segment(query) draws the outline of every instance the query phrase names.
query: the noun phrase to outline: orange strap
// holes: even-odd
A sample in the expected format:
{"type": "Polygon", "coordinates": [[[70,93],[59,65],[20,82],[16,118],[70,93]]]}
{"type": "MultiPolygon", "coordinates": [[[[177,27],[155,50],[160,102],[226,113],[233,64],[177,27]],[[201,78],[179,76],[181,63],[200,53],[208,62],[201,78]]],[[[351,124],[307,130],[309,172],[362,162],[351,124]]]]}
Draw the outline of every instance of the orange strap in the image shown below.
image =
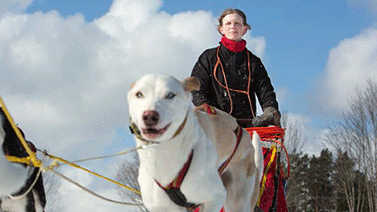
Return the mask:
{"type": "Polygon", "coordinates": [[[251,79],[252,73],[251,68],[254,69],[255,67],[255,63],[250,64],[250,57],[248,49],[247,51],[246,49],[248,61],[248,72],[249,72],[247,89],[245,90],[240,90],[229,88],[227,80],[224,69],[219,56],[219,47],[217,47],[216,56],[217,56],[217,60],[215,66],[213,70],[213,75],[217,83],[226,90],[229,97],[230,105],[230,111],[227,113],[231,114],[233,110],[233,101],[230,92],[231,91],[246,94],[248,98],[250,106],[251,114],[255,117],[254,111],[253,110],[252,103],[250,95],[251,79]],[[216,73],[217,71],[217,67],[220,65],[222,73],[222,74],[224,78],[225,85],[218,80],[216,73]]]}

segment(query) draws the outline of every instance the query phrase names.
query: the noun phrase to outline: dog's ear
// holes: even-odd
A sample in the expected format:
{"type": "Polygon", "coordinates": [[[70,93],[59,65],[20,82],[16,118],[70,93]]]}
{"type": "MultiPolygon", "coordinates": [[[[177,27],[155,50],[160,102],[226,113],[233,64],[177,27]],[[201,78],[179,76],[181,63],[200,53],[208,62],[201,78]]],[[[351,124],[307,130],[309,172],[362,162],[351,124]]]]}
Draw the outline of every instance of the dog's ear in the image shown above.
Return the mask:
{"type": "Polygon", "coordinates": [[[198,91],[200,88],[200,81],[195,77],[189,77],[185,79],[182,82],[182,84],[185,90],[188,91],[198,91]]]}
{"type": "Polygon", "coordinates": [[[132,82],[130,86],[132,89],[135,85],[135,82],[132,82]]]}

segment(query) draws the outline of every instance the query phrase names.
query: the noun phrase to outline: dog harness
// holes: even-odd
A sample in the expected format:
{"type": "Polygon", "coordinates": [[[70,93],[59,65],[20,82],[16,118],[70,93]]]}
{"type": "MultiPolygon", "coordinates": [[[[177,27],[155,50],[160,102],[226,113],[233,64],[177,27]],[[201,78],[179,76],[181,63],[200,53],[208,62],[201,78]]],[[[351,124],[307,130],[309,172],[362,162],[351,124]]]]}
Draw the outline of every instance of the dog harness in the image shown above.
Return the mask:
{"type": "Polygon", "coordinates": [[[169,185],[165,186],[161,185],[156,179],[155,181],[159,187],[163,189],[172,201],[176,204],[182,207],[184,207],[190,210],[192,210],[198,207],[199,205],[200,204],[190,203],[188,202],[185,196],[181,191],[180,188],[183,181],[187,173],[192,161],[194,151],[192,150],[188,158],[188,159],[179,172],[177,176],[169,185]]]}
{"type": "MultiPolygon", "coordinates": [[[[155,181],[159,187],[163,189],[172,201],[176,204],[182,207],[184,207],[190,210],[192,210],[200,206],[200,204],[190,203],[187,200],[185,196],[180,189],[182,183],[187,173],[192,161],[194,151],[192,150],[191,154],[189,155],[188,159],[179,172],[177,176],[169,185],[165,186],[161,185],[156,179],[155,181]]],[[[237,139],[235,148],[234,148],[232,153],[228,158],[218,169],[218,173],[221,175],[226,168],[229,164],[234,156],[239,146],[243,133],[243,131],[241,127],[239,127],[234,131],[237,136],[237,139]]]]}
{"type": "Polygon", "coordinates": [[[225,169],[231,161],[235,154],[239,146],[243,133],[243,131],[241,127],[239,125],[236,130],[234,132],[236,135],[237,136],[236,145],[233,150],[233,151],[226,161],[218,168],[218,173],[221,175],[225,169]]]}
{"type": "MultiPolygon", "coordinates": [[[[225,160],[223,164],[218,168],[218,173],[221,175],[230,162],[237,150],[241,140],[243,133],[243,131],[241,127],[239,125],[234,132],[237,137],[235,149],[234,147],[233,151],[227,160],[225,160]]],[[[208,105],[207,103],[206,103],[202,105],[204,109],[208,114],[212,115],[216,115],[216,111],[213,106],[208,105]]]]}

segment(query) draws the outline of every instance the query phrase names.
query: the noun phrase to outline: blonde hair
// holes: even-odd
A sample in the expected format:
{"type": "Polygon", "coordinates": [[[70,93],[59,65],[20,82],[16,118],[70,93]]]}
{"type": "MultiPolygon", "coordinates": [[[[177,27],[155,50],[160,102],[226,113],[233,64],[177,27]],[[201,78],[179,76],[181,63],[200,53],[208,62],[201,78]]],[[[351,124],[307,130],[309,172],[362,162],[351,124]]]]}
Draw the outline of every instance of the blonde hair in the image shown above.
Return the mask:
{"type": "Polygon", "coordinates": [[[223,23],[222,23],[225,16],[231,14],[235,13],[242,17],[243,22],[242,24],[248,27],[247,28],[249,31],[251,28],[249,24],[247,23],[247,19],[245,13],[238,9],[230,8],[229,8],[225,10],[224,11],[220,16],[218,20],[219,21],[218,30],[221,35],[221,33],[219,29],[221,25],[222,27],[223,23]]]}

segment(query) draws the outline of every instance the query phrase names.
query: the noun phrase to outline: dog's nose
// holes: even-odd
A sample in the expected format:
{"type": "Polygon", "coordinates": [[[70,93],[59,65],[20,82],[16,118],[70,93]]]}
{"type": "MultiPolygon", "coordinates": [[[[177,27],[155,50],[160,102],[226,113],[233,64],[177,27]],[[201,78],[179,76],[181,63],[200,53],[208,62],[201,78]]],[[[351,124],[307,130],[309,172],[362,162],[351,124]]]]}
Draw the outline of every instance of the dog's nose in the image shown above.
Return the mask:
{"type": "Polygon", "coordinates": [[[143,113],[142,118],[146,126],[150,127],[156,125],[158,123],[159,117],[159,113],[156,111],[152,110],[148,110],[143,113]]]}

